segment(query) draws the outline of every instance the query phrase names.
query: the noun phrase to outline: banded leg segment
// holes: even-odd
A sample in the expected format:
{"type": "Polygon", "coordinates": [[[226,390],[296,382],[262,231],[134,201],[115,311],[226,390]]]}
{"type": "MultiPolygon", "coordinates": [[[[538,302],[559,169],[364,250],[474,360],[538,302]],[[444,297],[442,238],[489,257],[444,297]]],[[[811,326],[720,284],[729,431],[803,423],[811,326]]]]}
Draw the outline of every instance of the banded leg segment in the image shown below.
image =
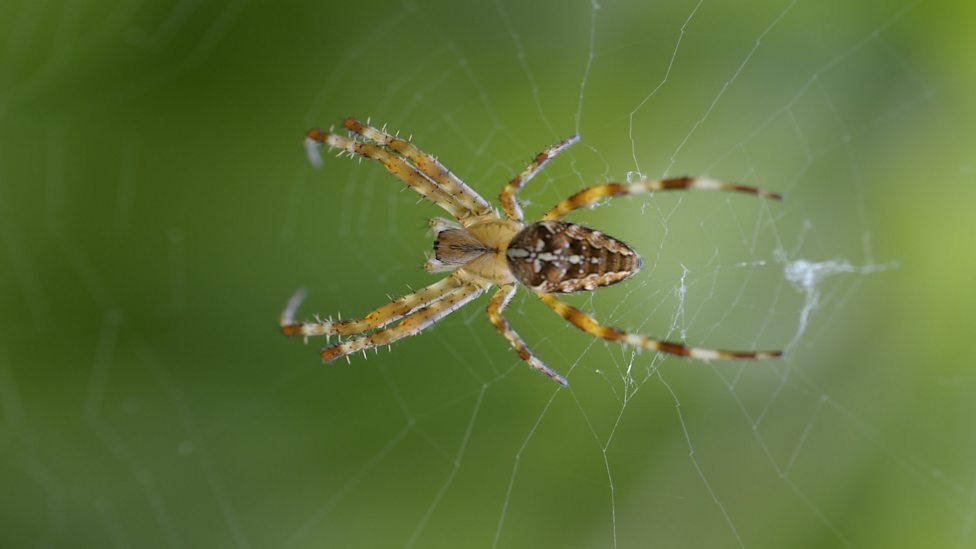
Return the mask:
{"type": "Polygon", "coordinates": [[[384,131],[365,124],[354,118],[346,118],[343,123],[345,128],[369,140],[389,148],[409,161],[423,173],[451,195],[474,216],[489,215],[492,211],[490,204],[431,155],[424,152],[410,142],[390,134],[384,131]]]}
{"type": "Polygon", "coordinates": [[[329,362],[346,355],[378,346],[389,345],[399,340],[419,333],[479,296],[486,287],[475,283],[467,283],[446,294],[440,299],[417,310],[392,327],[379,330],[373,333],[323,348],[320,353],[323,360],[329,362]]]}
{"type": "Polygon", "coordinates": [[[508,218],[517,221],[523,221],[523,213],[517,201],[517,193],[526,183],[545,167],[548,161],[580,139],[579,135],[573,135],[545,149],[534,157],[534,158],[526,168],[506,184],[499,196],[500,206],[508,218]]]}
{"type": "Polygon", "coordinates": [[[525,362],[532,368],[540,372],[562,386],[568,385],[567,380],[548,367],[536,357],[501,314],[515,293],[517,287],[512,284],[507,284],[500,287],[490,300],[487,309],[487,314],[492,324],[508,341],[512,347],[525,362]]]}
{"type": "Polygon", "coordinates": [[[298,322],[294,321],[294,314],[305,296],[304,291],[296,292],[282,313],[280,323],[282,332],[288,336],[314,336],[338,334],[343,335],[357,334],[373,329],[382,327],[440,299],[462,286],[463,283],[457,275],[450,275],[431,285],[401,297],[369,313],[360,320],[338,321],[298,322]]]}
{"type": "Polygon", "coordinates": [[[622,342],[635,347],[702,360],[735,359],[767,359],[781,356],[782,351],[730,351],[706,349],[685,346],[679,343],[660,340],[614,328],[602,325],[592,317],[559,299],[552,294],[536,294],[548,307],[582,331],[605,340],[622,342]]]}
{"type": "MultiPolygon", "coordinates": [[[[306,144],[322,143],[334,148],[338,148],[353,154],[373,159],[381,163],[389,172],[425,198],[443,208],[453,216],[460,219],[470,215],[470,211],[446,191],[422,174],[414,167],[401,158],[394,155],[381,146],[373,143],[365,143],[343,136],[315,129],[307,131],[306,138],[306,144]]],[[[308,148],[310,153],[315,152],[315,148],[308,148]]]]}
{"type": "Polygon", "coordinates": [[[613,183],[606,183],[589,187],[580,191],[556,204],[543,216],[543,220],[553,220],[558,219],[570,212],[590,205],[604,198],[626,195],[632,195],[652,193],[657,191],[698,189],[705,190],[732,191],[748,193],[775,200],[783,200],[780,194],[763,190],[756,187],[724,182],[703,178],[680,177],[667,179],[643,181],[631,184],[613,183]]]}

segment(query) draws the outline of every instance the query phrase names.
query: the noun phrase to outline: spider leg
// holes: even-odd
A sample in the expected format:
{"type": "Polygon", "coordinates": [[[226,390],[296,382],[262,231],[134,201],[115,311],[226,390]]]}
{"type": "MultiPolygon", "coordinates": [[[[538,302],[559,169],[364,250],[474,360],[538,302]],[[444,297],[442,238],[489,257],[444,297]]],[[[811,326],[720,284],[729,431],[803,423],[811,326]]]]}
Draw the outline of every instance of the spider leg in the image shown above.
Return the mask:
{"type": "Polygon", "coordinates": [[[430,154],[424,152],[408,141],[392,135],[384,131],[365,124],[354,118],[346,118],[343,123],[345,128],[364,137],[368,140],[389,148],[409,161],[425,175],[446,191],[473,216],[480,216],[490,214],[493,210],[487,201],[462,181],[430,154]]]}
{"type": "Polygon", "coordinates": [[[288,336],[313,336],[339,334],[344,335],[357,334],[372,329],[382,327],[440,299],[461,287],[463,283],[459,275],[450,275],[431,285],[401,297],[372,311],[359,320],[304,322],[299,323],[294,320],[294,314],[305,296],[304,290],[300,290],[289,301],[280,318],[281,332],[288,336]]]}
{"type": "Polygon", "coordinates": [[[646,336],[599,324],[594,318],[562,301],[552,294],[540,293],[538,296],[548,307],[581,330],[594,336],[611,341],[619,341],[635,347],[650,349],[655,351],[704,360],[731,359],[767,359],[781,356],[782,351],[731,351],[717,350],[689,347],[679,343],[653,339],[646,336]]]}
{"type": "Polygon", "coordinates": [[[517,192],[547,164],[549,160],[579,140],[579,135],[573,135],[545,149],[536,155],[527,167],[505,185],[499,196],[500,205],[508,218],[517,221],[523,221],[523,213],[517,201],[517,192]]]}
{"type": "Polygon", "coordinates": [[[479,296],[485,290],[487,286],[472,281],[450,291],[439,300],[420,308],[391,328],[386,328],[372,333],[323,348],[320,353],[323,360],[329,362],[346,355],[379,346],[389,345],[403,338],[417,334],[479,296]]]}
{"type": "Polygon", "coordinates": [[[782,196],[777,193],[766,191],[755,187],[718,181],[704,178],[678,177],[668,179],[643,181],[631,184],[613,183],[605,183],[586,188],[561,201],[553,207],[543,216],[543,220],[553,220],[558,219],[570,212],[590,205],[603,198],[625,195],[631,195],[652,193],[657,191],[698,189],[745,192],[771,199],[782,200],[782,196]]]}
{"type": "Polygon", "coordinates": [[[352,154],[374,159],[382,164],[389,172],[425,198],[443,208],[456,218],[461,219],[470,215],[470,211],[450,194],[419,172],[416,168],[399,157],[392,154],[383,147],[373,143],[365,143],[343,136],[311,128],[306,135],[306,146],[311,151],[315,150],[309,146],[319,143],[344,150],[352,154]]]}
{"type": "Polygon", "coordinates": [[[492,324],[508,341],[512,347],[525,362],[532,368],[544,374],[557,383],[563,386],[568,385],[568,381],[547,366],[535,356],[520,337],[503,317],[502,312],[516,292],[516,286],[512,284],[505,284],[492,296],[487,307],[487,314],[492,324]]]}

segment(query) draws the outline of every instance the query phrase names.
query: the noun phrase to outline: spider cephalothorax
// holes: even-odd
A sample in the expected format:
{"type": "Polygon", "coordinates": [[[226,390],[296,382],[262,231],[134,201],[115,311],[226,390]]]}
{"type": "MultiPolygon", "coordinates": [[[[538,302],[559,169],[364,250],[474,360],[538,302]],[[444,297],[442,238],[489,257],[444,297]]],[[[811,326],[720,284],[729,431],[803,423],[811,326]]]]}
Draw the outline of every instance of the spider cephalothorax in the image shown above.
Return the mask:
{"type": "Polygon", "coordinates": [[[526,226],[515,195],[551,158],[580,139],[574,135],[540,152],[523,171],[505,185],[499,197],[503,218],[479,195],[436,160],[409,142],[351,118],[344,121],[349,137],[313,129],[306,135],[306,148],[314,165],[321,163],[316,150],[319,143],[378,161],[409,187],[450,213],[457,221],[434,217],[429,224],[435,233],[434,254],[423,267],[429,272],[452,272],[447,278],[386,304],[358,320],[295,322],[294,314],[305,294],[298,291],[281,314],[281,331],[289,336],[350,335],[358,336],[322,348],[321,357],[327,361],[378,346],[387,345],[425,329],[482,294],[493,285],[500,286],[488,303],[487,313],[491,322],[526,363],[564,386],[567,380],[539,361],[501,314],[520,284],[535,293],[544,304],[578,328],[600,338],[667,353],[701,359],[761,359],[779,356],[781,352],[723,351],[691,347],[601,325],[590,316],[558,299],[554,294],[588,291],[625,280],[640,270],[643,259],[624,242],[579,224],[559,221],[565,214],[608,197],[652,193],[657,191],[694,189],[739,191],[779,200],[780,195],[753,187],[700,178],[683,177],[632,183],[606,183],[589,187],[556,204],[539,221],[526,226]],[[399,320],[393,328],[385,326],[399,320]]]}

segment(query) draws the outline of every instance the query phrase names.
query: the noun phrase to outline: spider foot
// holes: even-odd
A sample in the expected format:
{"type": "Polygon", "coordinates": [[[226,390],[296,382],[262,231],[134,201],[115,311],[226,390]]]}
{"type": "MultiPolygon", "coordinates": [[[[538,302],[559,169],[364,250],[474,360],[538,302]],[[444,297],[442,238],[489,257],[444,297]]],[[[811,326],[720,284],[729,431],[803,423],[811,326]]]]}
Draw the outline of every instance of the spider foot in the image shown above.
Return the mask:
{"type": "Polygon", "coordinates": [[[313,167],[318,168],[322,166],[323,162],[319,149],[320,142],[312,136],[312,131],[319,132],[315,135],[322,133],[317,130],[310,130],[309,134],[304,140],[304,145],[306,156],[313,167]]]}
{"type": "Polygon", "coordinates": [[[524,352],[519,352],[519,357],[528,362],[529,366],[546,376],[561,386],[565,387],[569,385],[568,381],[563,377],[543,363],[542,361],[538,359],[525,347],[524,352]]]}
{"type": "Polygon", "coordinates": [[[562,376],[550,370],[548,371],[543,370],[542,373],[561,386],[565,387],[569,385],[568,381],[562,376]]]}
{"type": "Polygon", "coordinates": [[[307,294],[306,289],[299,289],[290,298],[280,316],[280,328],[282,333],[287,336],[303,336],[306,343],[309,336],[328,335],[335,333],[333,328],[334,324],[331,320],[322,321],[316,314],[316,322],[297,322],[295,319],[295,313],[307,294]]]}

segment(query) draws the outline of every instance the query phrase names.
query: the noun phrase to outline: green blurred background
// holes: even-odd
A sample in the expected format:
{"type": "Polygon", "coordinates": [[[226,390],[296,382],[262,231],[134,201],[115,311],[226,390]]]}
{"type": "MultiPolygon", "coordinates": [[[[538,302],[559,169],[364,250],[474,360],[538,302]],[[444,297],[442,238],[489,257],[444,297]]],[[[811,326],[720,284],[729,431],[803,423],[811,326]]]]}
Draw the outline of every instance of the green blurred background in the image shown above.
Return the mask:
{"type": "Polygon", "coordinates": [[[976,547],[976,402],[971,315],[976,305],[974,14],[972,3],[879,1],[447,2],[106,1],[1,3],[0,16],[0,547],[976,547]],[[352,364],[319,364],[316,343],[287,340],[277,332],[277,315],[296,287],[310,289],[300,314],[355,316],[434,279],[419,268],[430,245],[425,219],[442,211],[406,192],[378,164],[327,157],[323,169],[311,169],[300,146],[305,129],[336,124],[351,114],[406,133],[490,199],[539,149],[578,130],[584,139],[554,162],[522,193],[529,218],[585,184],[686,173],[754,183],[787,195],[783,204],[704,192],[623,201],[572,216],[634,244],[649,264],[634,280],[571,301],[612,324],[715,348],[786,348],[787,358],[769,363],[695,363],[596,343],[520,293],[507,316],[541,358],[571,381],[563,391],[522,365],[483,316],[484,297],[424,334],[352,364]]]}

